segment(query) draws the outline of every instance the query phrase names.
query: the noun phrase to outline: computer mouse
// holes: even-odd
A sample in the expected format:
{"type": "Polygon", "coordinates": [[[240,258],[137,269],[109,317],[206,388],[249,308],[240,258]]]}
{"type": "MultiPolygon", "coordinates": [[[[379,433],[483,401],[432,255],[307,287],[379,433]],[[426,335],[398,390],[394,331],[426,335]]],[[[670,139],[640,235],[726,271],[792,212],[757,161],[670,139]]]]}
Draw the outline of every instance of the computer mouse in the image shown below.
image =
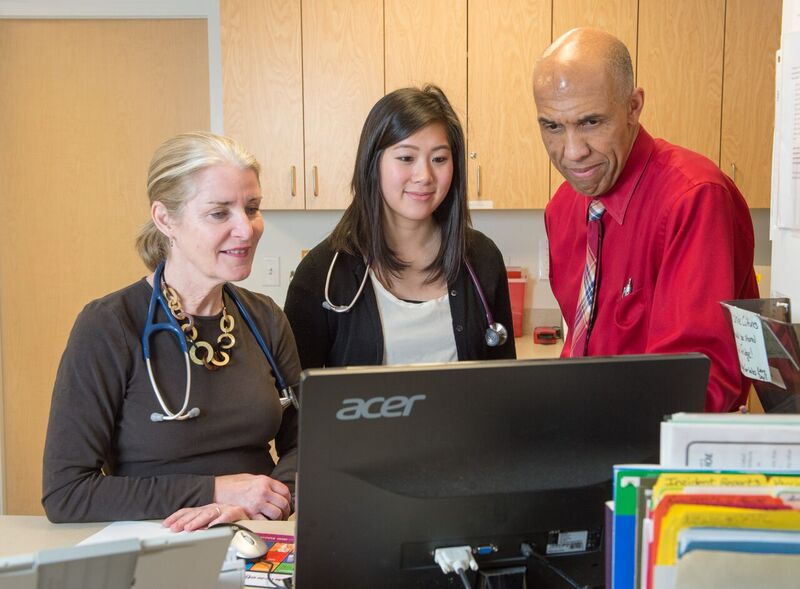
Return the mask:
{"type": "Polygon", "coordinates": [[[267,546],[263,539],[257,534],[249,530],[238,528],[232,537],[231,544],[234,548],[238,557],[246,559],[256,559],[266,554],[267,550],[267,546]]]}

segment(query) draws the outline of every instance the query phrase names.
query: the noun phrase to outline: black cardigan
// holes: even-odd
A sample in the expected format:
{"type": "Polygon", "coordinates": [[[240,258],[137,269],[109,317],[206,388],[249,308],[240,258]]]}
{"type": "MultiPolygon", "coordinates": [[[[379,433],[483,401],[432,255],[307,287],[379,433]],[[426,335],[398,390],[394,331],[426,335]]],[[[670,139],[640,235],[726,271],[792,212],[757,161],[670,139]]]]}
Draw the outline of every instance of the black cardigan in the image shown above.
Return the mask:
{"type": "MultiPolygon", "coordinates": [[[[309,252],[300,263],[289,286],[285,310],[295,336],[302,368],[382,364],[384,347],[381,321],[371,281],[367,282],[359,299],[348,313],[336,313],[323,308],[325,281],[334,253],[327,238],[309,252]]],[[[467,256],[477,274],[495,321],[504,325],[510,334],[506,343],[498,347],[488,347],[484,340],[487,322],[480,299],[465,267],[461,269],[455,281],[448,286],[458,360],[512,359],[516,356],[507,278],[502,256],[494,243],[479,231],[469,229],[467,256]]],[[[368,268],[360,258],[340,252],[330,282],[330,299],[333,304],[348,305],[353,299],[368,268]]]]}

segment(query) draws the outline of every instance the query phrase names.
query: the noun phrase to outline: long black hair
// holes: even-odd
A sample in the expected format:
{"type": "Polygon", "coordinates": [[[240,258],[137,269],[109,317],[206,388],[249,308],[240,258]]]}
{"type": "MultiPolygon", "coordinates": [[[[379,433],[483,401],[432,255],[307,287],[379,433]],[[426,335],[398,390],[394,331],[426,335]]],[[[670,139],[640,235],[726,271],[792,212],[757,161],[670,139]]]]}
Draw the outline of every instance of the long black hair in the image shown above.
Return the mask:
{"type": "Polygon", "coordinates": [[[441,238],[439,252],[429,267],[426,282],[435,282],[443,277],[450,283],[455,281],[465,257],[467,229],[471,224],[466,198],[466,166],[464,133],[458,118],[443,91],[435,85],[427,85],[422,88],[405,88],[393,91],[382,98],[374,105],[367,117],[360,137],[351,187],[353,199],[330,236],[331,246],[337,251],[343,251],[366,259],[384,281],[391,282],[391,276],[397,277],[407,266],[386,243],[383,224],[384,199],[380,186],[380,160],[385,150],[430,124],[439,123],[445,128],[453,163],[453,175],[448,193],[432,215],[440,228],[441,238]]]}

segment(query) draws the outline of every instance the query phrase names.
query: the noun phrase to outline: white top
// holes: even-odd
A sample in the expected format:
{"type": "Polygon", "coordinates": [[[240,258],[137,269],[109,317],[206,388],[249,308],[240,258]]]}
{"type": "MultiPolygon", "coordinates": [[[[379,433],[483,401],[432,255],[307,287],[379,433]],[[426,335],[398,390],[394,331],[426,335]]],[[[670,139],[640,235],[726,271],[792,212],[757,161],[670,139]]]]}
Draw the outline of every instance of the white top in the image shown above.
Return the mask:
{"type": "Polygon", "coordinates": [[[375,293],[383,330],[384,348],[383,365],[441,362],[452,362],[458,359],[448,292],[433,300],[411,303],[397,298],[385,288],[370,269],[370,275],[375,293]]]}

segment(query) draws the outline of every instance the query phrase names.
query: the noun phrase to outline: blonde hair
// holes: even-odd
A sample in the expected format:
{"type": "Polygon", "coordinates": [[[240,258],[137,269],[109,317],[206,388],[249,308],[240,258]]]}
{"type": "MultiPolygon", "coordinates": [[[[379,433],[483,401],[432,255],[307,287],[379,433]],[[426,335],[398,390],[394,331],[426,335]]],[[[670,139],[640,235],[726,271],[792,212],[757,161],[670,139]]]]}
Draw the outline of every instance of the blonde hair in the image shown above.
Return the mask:
{"type": "MultiPolygon", "coordinates": [[[[163,203],[170,215],[179,215],[185,202],[194,194],[193,177],[199,172],[211,166],[223,164],[231,164],[241,168],[253,170],[259,179],[261,167],[254,156],[236,141],[230,138],[206,132],[195,132],[178,135],[164,142],[155,152],[148,169],[147,192],[151,204],[157,201],[163,203]]],[[[150,219],[141,229],[136,239],[136,249],[142,259],[150,270],[154,270],[158,264],[166,259],[169,251],[169,240],[150,219]]]]}

